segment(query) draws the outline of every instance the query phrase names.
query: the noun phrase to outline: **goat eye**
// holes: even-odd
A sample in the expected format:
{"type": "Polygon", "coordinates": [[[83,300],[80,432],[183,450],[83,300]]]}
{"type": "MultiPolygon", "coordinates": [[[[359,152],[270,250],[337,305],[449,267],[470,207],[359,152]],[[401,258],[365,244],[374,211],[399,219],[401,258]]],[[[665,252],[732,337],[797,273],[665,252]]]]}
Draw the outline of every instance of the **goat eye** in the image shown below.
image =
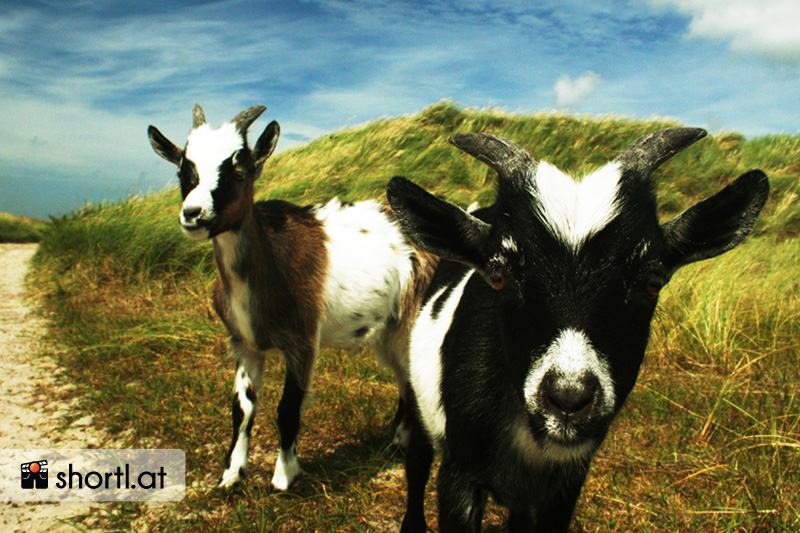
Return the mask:
{"type": "Polygon", "coordinates": [[[238,181],[242,181],[244,180],[246,176],[244,172],[240,170],[236,170],[233,174],[234,178],[238,181]]]}
{"type": "Polygon", "coordinates": [[[495,271],[490,275],[489,279],[490,285],[494,290],[498,292],[503,290],[506,286],[506,279],[504,273],[501,271],[495,271]]]}
{"type": "Polygon", "coordinates": [[[660,292],[664,285],[663,280],[659,277],[651,276],[647,281],[644,288],[647,295],[654,298],[658,296],[660,292]]]}

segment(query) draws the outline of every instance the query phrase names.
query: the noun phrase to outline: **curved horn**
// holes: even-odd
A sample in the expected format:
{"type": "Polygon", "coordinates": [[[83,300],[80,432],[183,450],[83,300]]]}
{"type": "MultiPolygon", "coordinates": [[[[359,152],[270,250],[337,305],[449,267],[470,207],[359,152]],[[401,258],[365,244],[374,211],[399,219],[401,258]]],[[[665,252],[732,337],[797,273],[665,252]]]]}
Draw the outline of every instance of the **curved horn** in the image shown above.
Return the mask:
{"type": "Polygon", "coordinates": [[[195,104],[193,111],[193,129],[201,126],[207,123],[206,118],[202,109],[199,104],[195,104]]]}
{"type": "Polygon", "coordinates": [[[262,113],[266,110],[266,106],[258,105],[249,108],[239,113],[232,121],[236,126],[238,132],[243,135],[246,133],[251,124],[257,120],[262,113]]]}
{"type": "Polygon", "coordinates": [[[699,128],[670,128],[657,131],[638,139],[625,148],[615,159],[621,166],[623,171],[630,170],[645,178],[666,160],[698,140],[706,136],[706,130],[699,128]]]}
{"type": "Polygon", "coordinates": [[[533,156],[521,146],[513,141],[499,136],[488,134],[459,133],[450,137],[449,142],[464,152],[485,163],[498,172],[499,176],[512,177],[519,175],[524,175],[536,162],[533,156]]]}

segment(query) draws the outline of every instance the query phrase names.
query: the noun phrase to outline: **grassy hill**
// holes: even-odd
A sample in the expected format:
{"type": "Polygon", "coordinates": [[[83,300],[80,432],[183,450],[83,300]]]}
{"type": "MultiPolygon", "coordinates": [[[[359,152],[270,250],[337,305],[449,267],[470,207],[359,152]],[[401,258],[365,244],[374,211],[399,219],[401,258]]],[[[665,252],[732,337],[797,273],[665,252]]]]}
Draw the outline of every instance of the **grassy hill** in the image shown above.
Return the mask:
{"type": "Polygon", "coordinates": [[[18,216],[5,213],[0,213],[0,243],[25,243],[38,242],[41,238],[47,222],[42,221],[31,218],[18,216]]]}
{"type": "MultiPolygon", "coordinates": [[[[123,528],[151,525],[153,531],[219,531],[235,528],[251,531],[396,531],[404,508],[403,455],[387,446],[396,393],[391,376],[373,362],[371,354],[326,350],[318,360],[313,400],[307,408],[300,442],[302,467],[308,474],[289,494],[269,495],[267,489],[277,450],[276,408],[283,376],[283,361],[268,362],[259,414],[254,428],[249,483],[231,494],[214,489],[230,437],[229,402],[233,365],[226,353],[226,333],[211,309],[210,290],[215,274],[210,244],[188,241],[178,228],[179,192],[171,191],[88,208],[54,221],[45,231],[32,278],[53,320],[52,335],[67,348],[57,353],[65,378],[94,422],[131,447],[181,448],[186,451],[189,489],[186,500],[154,511],[142,505],[117,505],[99,514],[102,525],[123,528]]],[[[577,522],[584,531],[795,531],[800,529],[800,305],[798,281],[800,214],[800,136],[782,135],[748,139],[731,132],[704,139],[666,163],[655,175],[664,219],[675,214],[752,168],[762,168],[770,177],[773,192],[751,239],[724,257],[682,269],[665,291],[654,325],[654,333],[638,385],[597,456],[577,510],[577,522]]],[[[312,204],[336,195],[346,200],[383,196],[387,180],[401,174],[461,205],[492,202],[495,177],[489,169],[446,143],[454,132],[489,132],[513,138],[540,158],[580,175],[603,164],[634,138],[674,123],[548,114],[531,116],[511,115],[494,110],[464,110],[445,101],[409,117],[382,120],[327,136],[271,159],[257,185],[257,196],[312,204]]],[[[504,511],[490,504],[486,519],[491,531],[500,531],[504,511]]],[[[432,525],[435,503],[431,493],[428,505],[432,525]]]]}

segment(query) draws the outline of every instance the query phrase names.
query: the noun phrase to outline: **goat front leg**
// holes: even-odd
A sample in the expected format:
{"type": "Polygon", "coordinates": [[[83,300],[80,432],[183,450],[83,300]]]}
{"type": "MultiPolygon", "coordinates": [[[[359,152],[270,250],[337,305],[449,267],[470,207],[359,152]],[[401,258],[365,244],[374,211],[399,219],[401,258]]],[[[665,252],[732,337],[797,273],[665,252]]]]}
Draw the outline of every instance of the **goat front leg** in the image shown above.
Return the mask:
{"type": "Polygon", "coordinates": [[[280,450],[271,484],[277,490],[282,491],[287,490],[301,472],[297,456],[297,439],[299,431],[302,407],[306,396],[310,388],[316,349],[310,347],[285,352],[287,370],[282,397],[278,406],[278,424],[280,435],[280,450]]]}
{"type": "Polygon", "coordinates": [[[472,482],[469,477],[453,461],[446,451],[439,470],[437,490],[439,509],[439,527],[441,533],[480,533],[481,526],[486,500],[486,494],[477,483],[472,482]]]}
{"type": "MultiPolygon", "coordinates": [[[[534,513],[537,530],[556,533],[565,533],[569,531],[572,518],[589,466],[588,461],[582,465],[573,465],[569,472],[562,473],[563,480],[562,485],[553,491],[552,498],[539,502],[535,508],[534,513]]],[[[513,531],[510,527],[508,531],[513,531]]]]}
{"type": "Polygon", "coordinates": [[[219,487],[230,487],[245,476],[245,470],[247,465],[250,435],[256,408],[258,395],[260,391],[264,362],[263,356],[237,342],[232,342],[232,348],[236,361],[236,369],[231,411],[232,415],[232,439],[226,460],[226,468],[219,483],[219,487]]]}

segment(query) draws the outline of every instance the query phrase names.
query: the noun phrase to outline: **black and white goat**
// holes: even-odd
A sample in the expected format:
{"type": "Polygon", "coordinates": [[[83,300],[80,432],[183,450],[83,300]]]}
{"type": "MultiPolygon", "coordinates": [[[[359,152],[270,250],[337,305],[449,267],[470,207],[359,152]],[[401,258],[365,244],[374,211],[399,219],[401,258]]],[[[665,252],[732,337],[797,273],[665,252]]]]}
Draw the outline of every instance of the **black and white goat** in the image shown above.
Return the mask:
{"type": "Polygon", "coordinates": [[[280,200],[254,202],[254,183],[279,140],[279,124],[271,122],[251,150],[246,139],[247,130],[266,108],[261,105],[249,108],[218,129],[210,128],[200,107],[195,105],[193,126],[185,148],[178,147],[151,125],[147,134],[156,153],[177,166],[183,200],[179,223],[191,239],[212,239],[218,274],[214,295],[215,309],[230,333],[230,346],[237,365],[232,406],[233,436],[220,486],[229,486],[242,478],[247,464],[249,440],[267,351],[280,350],[285,358],[287,369],[283,394],[278,407],[280,451],[271,485],[285,491],[300,472],[296,448],[302,403],[310,388],[315,357],[320,345],[341,347],[371,345],[379,360],[394,370],[401,392],[396,439],[402,439],[402,394],[406,388],[408,336],[436,260],[413,247],[404,237],[389,208],[374,201],[344,204],[335,200],[323,206],[300,207],[280,200]]]}
{"type": "Polygon", "coordinates": [[[567,531],[591,459],[635,383],[646,346],[659,291],[681,266],[724,253],[739,244],[749,233],[767,197],[770,185],[762,171],[749,171],[726,188],[664,224],[659,224],[649,175],[663,161],[706,134],[702,129],[679,128],[660,131],[635,141],[612,162],[578,182],[534,157],[512,141],[491,135],[457,134],[450,143],[495,169],[500,177],[495,205],[471,214],[432,196],[404,178],[393,178],[388,187],[388,198],[407,235],[422,248],[442,257],[411,336],[409,401],[418,405],[419,420],[413,421],[406,463],[408,506],[401,531],[425,531],[423,504],[434,445],[444,452],[438,476],[439,527],[442,532],[479,532],[487,491],[510,510],[509,531],[567,531]]]}

